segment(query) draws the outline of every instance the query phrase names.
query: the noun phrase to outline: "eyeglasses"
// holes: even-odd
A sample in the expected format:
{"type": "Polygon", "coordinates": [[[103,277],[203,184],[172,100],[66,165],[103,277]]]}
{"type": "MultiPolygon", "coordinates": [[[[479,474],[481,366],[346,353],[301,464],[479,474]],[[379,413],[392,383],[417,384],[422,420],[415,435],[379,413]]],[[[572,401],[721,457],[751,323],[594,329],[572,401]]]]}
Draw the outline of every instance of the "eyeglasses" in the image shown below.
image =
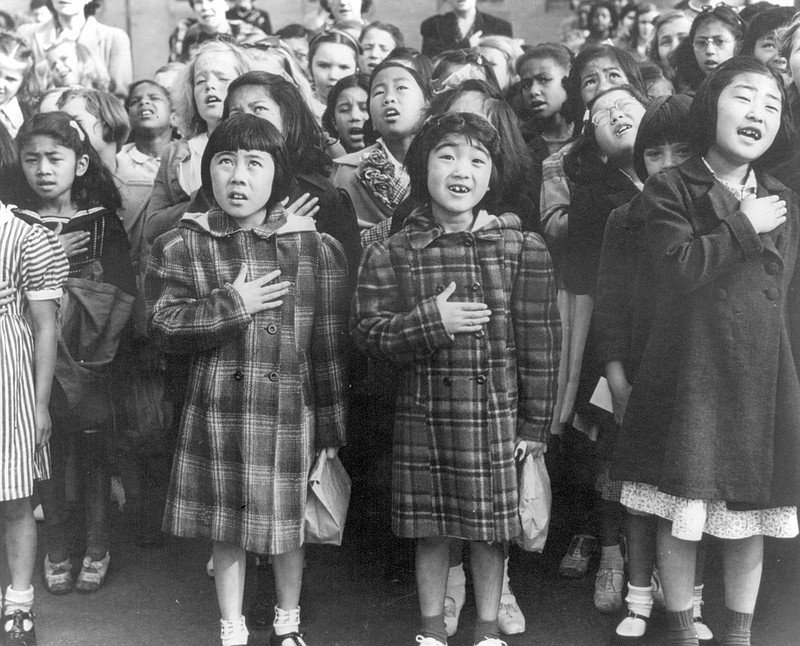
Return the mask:
{"type": "Polygon", "coordinates": [[[720,49],[734,40],[720,37],[696,37],[693,41],[693,48],[700,51],[705,50],[711,43],[716,49],[720,49]]]}
{"type": "Polygon", "coordinates": [[[591,122],[596,127],[602,127],[610,123],[612,111],[616,111],[627,115],[632,108],[642,104],[630,97],[623,97],[614,102],[610,107],[601,109],[592,117],[591,122]]]}

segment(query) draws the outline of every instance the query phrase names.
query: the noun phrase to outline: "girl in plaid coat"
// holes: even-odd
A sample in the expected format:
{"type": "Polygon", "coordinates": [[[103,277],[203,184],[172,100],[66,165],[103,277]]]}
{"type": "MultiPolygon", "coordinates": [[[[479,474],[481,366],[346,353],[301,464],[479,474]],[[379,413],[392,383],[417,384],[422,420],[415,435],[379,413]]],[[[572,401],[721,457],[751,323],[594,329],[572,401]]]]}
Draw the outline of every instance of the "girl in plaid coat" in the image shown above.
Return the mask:
{"type": "Polygon", "coordinates": [[[409,216],[403,229],[385,242],[376,242],[365,251],[353,306],[351,333],[359,346],[377,358],[394,362],[401,369],[395,430],[393,464],[393,530],[398,536],[417,539],[416,568],[422,622],[417,641],[425,646],[446,645],[444,607],[451,541],[469,540],[478,618],[473,641],[481,646],[500,646],[497,616],[502,584],[504,545],[518,534],[516,454],[544,452],[554,400],[560,330],[550,258],[540,236],[523,232],[517,215],[491,216],[484,209],[503,196],[497,195],[501,171],[497,132],[482,116],[449,112],[428,123],[412,145],[407,156],[412,196],[420,206],[409,216]]]}
{"type": "Polygon", "coordinates": [[[299,597],[303,572],[304,514],[307,476],[316,454],[326,451],[331,458],[344,442],[345,384],[341,345],[345,328],[347,279],[343,249],[333,238],[316,232],[312,219],[288,215],[281,205],[292,182],[283,139],[271,123],[251,115],[236,115],[222,122],[209,139],[201,165],[203,189],[217,206],[203,214],[187,214],[177,229],[158,237],[150,259],[146,285],[153,326],[168,352],[191,354],[190,379],[163,527],[174,535],[212,539],[223,646],[246,645],[248,634],[242,613],[246,550],[272,555],[278,599],[271,646],[305,646],[299,630],[299,597]]]}

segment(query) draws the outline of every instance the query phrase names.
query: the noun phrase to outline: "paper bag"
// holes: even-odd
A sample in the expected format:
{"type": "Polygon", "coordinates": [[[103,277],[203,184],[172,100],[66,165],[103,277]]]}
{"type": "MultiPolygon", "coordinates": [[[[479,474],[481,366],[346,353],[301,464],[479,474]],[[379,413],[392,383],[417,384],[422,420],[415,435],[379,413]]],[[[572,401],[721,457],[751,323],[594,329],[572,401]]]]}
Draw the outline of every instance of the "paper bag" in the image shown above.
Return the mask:
{"type": "Polygon", "coordinates": [[[548,531],[552,498],[550,481],[543,457],[534,458],[530,453],[519,467],[519,504],[518,508],[521,527],[520,533],[517,537],[516,542],[521,549],[532,552],[542,552],[544,548],[548,531]]]}
{"type": "Polygon", "coordinates": [[[343,537],[351,490],[351,480],[338,457],[327,458],[326,452],[322,451],[309,476],[307,501],[305,509],[305,543],[340,545],[343,537]]]}

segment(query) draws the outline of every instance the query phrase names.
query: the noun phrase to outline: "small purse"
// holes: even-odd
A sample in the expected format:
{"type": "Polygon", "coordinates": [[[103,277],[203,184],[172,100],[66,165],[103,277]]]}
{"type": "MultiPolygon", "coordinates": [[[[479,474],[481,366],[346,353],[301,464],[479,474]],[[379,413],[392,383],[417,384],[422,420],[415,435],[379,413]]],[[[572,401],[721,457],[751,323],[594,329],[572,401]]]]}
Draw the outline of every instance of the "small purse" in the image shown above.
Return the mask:
{"type": "Polygon", "coordinates": [[[305,509],[305,543],[341,545],[349,504],[351,489],[351,480],[338,457],[327,458],[327,453],[323,449],[309,474],[307,498],[305,509]]]}

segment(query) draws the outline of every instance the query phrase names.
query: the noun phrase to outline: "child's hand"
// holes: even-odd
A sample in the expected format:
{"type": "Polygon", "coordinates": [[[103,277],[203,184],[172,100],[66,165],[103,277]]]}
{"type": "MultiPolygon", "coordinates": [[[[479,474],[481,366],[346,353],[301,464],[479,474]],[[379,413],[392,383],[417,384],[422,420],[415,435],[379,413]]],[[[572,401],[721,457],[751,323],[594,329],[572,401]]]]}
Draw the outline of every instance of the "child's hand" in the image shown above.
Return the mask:
{"type": "Polygon", "coordinates": [[[778,196],[768,196],[761,198],[757,198],[749,194],[741,201],[740,210],[745,214],[757,233],[767,233],[772,231],[786,221],[786,216],[787,210],[785,201],[780,200],[778,196]]]}
{"type": "Polygon", "coordinates": [[[287,292],[291,282],[286,281],[268,284],[280,275],[280,270],[275,270],[251,281],[246,280],[248,268],[246,264],[242,264],[239,274],[231,286],[241,295],[247,313],[252,315],[267,310],[277,308],[284,302],[280,300],[287,292]]]}
{"type": "Polygon", "coordinates": [[[48,442],[51,436],[52,426],[48,408],[45,406],[37,406],[35,412],[35,422],[36,442],[37,446],[42,447],[48,442]]]}
{"type": "Polygon", "coordinates": [[[478,332],[482,326],[489,322],[491,313],[485,303],[458,302],[447,302],[456,289],[456,282],[451,282],[436,298],[437,305],[446,331],[449,335],[459,333],[478,332]]]}
{"type": "Polygon", "coordinates": [[[285,208],[288,214],[291,214],[306,217],[313,217],[319,212],[319,208],[318,204],[319,200],[317,197],[311,197],[309,193],[305,193],[291,204],[287,205],[289,197],[285,198],[284,203],[285,208]]]}
{"type": "Polygon", "coordinates": [[[8,281],[0,281],[0,312],[3,312],[7,306],[11,304],[14,300],[16,290],[10,287],[8,281]]]}
{"type": "Polygon", "coordinates": [[[58,235],[58,238],[64,250],[67,257],[70,258],[88,251],[88,245],[91,235],[87,232],[79,231],[58,235]]]}

